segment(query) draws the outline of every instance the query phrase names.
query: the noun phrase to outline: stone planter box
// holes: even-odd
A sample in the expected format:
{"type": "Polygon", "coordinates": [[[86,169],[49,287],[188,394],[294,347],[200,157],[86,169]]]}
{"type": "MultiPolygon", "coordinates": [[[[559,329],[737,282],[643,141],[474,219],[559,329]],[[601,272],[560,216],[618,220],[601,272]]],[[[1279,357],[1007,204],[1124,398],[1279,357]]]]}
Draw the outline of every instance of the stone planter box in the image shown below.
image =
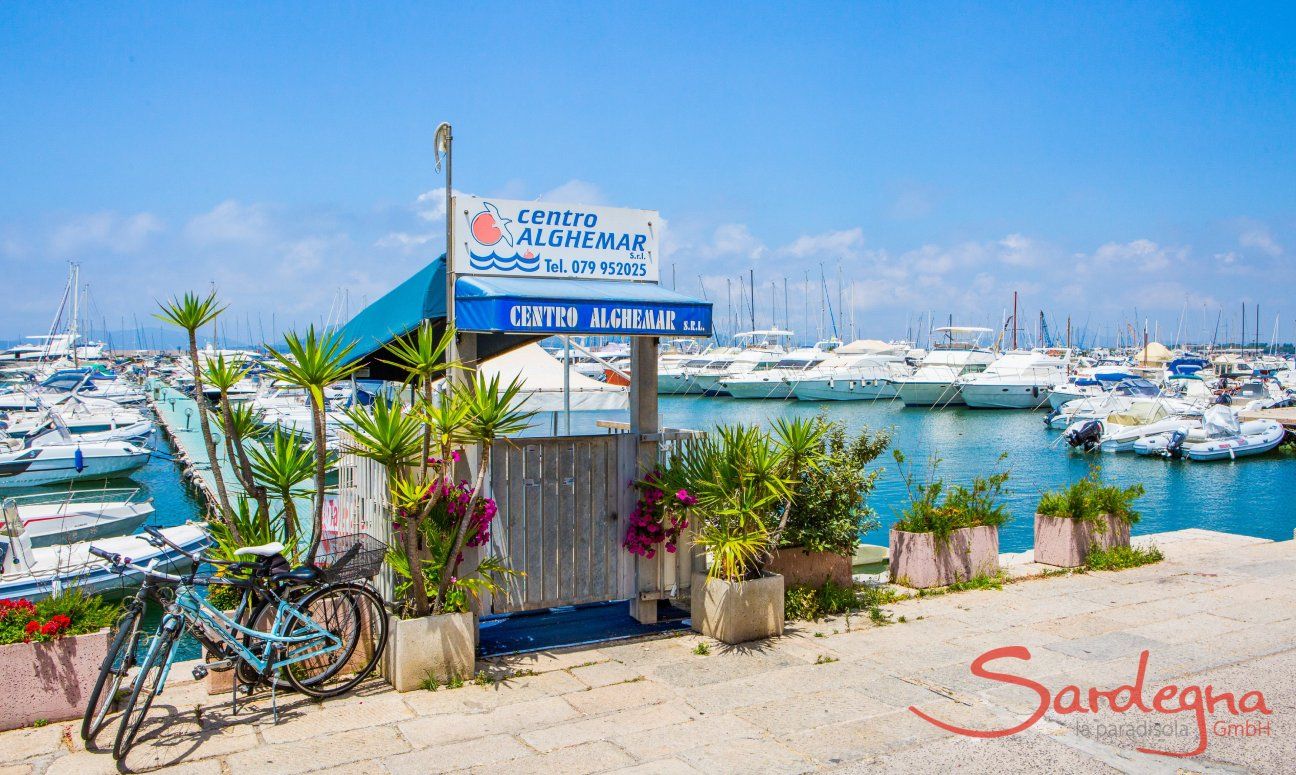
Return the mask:
{"type": "Polygon", "coordinates": [[[430,677],[443,684],[454,675],[467,680],[475,673],[475,616],[470,612],[409,619],[390,617],[388,642],[383,662],[384,675],[399,693],[421,688],[424,681],[430,677]]]}
{"type": "Polygon", "coordinates": [[[999,535],[997,526],[983,526],[953,530],[945,542],[938,541],[932,533],[913,533],[891,529],[889,538],[890,552],[890,579],[894,583],[918,589],[945,586],[981,575],[993,575],[999,572],[999,535]]]}
{"type": "Polygon", "coordinates": [[[41,643],[20,643],[0,646],[0,686],[4,687],[0,704],[0,731],[26,726],[38,721],[57,722],[81,717],[109,645],[109,629],[97,632],[41,643]]]}
{"type": "Polygon", "coordinates": [[[1062,567],[1078,567],[1085,564],[1088,554],[1094,549],[1108,549],[1119,546],[1130,547],[1130,525],[1123,520],[1109,515],[1102,515],[1102,529],[1084,520],[1047,516],[1036,514],[1034,525],[1034,562],[1062,567]]]}
{"type": "Polygon", "coordinates": [[[772,559],[765,565],[767,571],[784,577],[785,587],[808,585],[817,588],[823,586],[826,580],[830,580],[836,585],[849,588],[852,584],[852,557],[839,555],[829,552],[812,552],[799,547],[789,547],[773,551],[772,559]]]}
{"type": "Polygon", "coordinates": [[[691,625],[695,631],[729,644],[734,644],[781,635],[784,629],[784,578],[778,574],[766,573],[760,578],[742,582],[731,582],[709,578],[703,573],[693,573],[691,584],[691,625]]]}

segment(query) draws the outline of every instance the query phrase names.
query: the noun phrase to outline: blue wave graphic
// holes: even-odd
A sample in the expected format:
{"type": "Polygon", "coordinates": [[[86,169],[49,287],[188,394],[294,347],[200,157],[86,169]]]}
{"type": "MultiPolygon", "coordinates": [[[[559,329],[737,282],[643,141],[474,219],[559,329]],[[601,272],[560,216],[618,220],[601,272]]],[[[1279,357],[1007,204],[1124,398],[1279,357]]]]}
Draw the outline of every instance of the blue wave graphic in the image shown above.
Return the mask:
{"type": "Polygon", "coordinates": [[[469,255],[471,268],[481,271],[492,269],[502,271],[536,272],[540,265],[540,256],[536,255],[529,258],[520,255],[500,256],[492,251],[489,255],[481,256],[470,251],[469,255]]]}

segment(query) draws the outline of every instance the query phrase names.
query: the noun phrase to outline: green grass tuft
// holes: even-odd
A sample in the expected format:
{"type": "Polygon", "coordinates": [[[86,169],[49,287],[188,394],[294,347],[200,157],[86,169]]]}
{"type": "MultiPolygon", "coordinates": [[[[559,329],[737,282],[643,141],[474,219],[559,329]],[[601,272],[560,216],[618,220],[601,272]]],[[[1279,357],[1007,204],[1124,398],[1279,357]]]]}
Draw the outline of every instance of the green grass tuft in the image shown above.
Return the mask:
{"type": "Polygon", "coordinates": [[[1088,554],[1086,561],[1086,566],[1089,570],[1100,571],[1111,571],[1128,569],[1155,563],[1164,559],[1164,555],[1155,545],[1147,548],[1118,546],[1110,549],[1095,549],[1088,554]]]}

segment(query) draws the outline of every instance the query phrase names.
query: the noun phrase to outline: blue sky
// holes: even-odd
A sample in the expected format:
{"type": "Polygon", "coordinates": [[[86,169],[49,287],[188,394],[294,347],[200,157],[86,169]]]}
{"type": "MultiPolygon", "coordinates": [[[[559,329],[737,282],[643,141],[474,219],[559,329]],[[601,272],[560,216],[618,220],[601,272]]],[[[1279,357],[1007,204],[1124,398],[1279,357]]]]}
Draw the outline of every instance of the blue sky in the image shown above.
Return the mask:
{"type": "Polygon", "coordinates": [[[1212,328],[1219,307],[1236,321],[1241,302],[1260,303],[1265,337],[1281,312],[1283,340],[1296,334],[1289,297],[1296,277],[1296,7],[1289,4],[1002,4],[482,4],[109,4],[79,6],[29,3],[0,5],[0,268],[23,289],[0,308],[0,338],[35,332],[47,324],[69,260],[80,260],[98,316],[111,328],[149,310],[153,299],[214,281],[232,304],[231,319],[301,323],[326,317],[344,289],[352,312],[441,251],[431,136],[438,121],[452,121],[456,131],[456,188],[473,193],[658,208],[669,222],[668,257],[682,290],[724,295],[725,279],[753,267],[758,277],[758,316],[768,318],[769,281],[790,277],[795,325],[805,273],[842,266],[854,317],[868,335],[897,336],[919,313],[996,324],[1016,288],[1029,309],[1106,326],[1148,316],[1173,330],[1187,304],[1189,334],[1212,328]]]}

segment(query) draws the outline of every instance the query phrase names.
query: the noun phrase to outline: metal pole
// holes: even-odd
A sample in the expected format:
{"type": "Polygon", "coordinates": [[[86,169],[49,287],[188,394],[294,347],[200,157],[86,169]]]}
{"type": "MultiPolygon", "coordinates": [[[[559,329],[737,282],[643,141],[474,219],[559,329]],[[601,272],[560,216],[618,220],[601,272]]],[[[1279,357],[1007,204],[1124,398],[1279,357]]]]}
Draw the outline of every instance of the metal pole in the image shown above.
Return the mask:
{"type": "MultiPolygon", "coordinates": [[[[439,135],[444,127],[443,139],[446,171],[445,180],[446,232],[445,269],[446,285],[446,327],[452,327],[455,321],[455,280],[453,258],[453,247],[455,214],[453,209],[452,184],[452,129],[450,123],[444,123],[436,130],[439,135]]],[[[449,342],[446,355],[448,363],[459,360],[458,333],[449,342]]]]}
{"type": "Polygon", "coordinates": [[[564,349],[563,391],[564,413],[564,432],[566,436],[571,436],[571,407],[570,378],[572,351],[571,347],[570,336],[563,335],[564,349]]]}

